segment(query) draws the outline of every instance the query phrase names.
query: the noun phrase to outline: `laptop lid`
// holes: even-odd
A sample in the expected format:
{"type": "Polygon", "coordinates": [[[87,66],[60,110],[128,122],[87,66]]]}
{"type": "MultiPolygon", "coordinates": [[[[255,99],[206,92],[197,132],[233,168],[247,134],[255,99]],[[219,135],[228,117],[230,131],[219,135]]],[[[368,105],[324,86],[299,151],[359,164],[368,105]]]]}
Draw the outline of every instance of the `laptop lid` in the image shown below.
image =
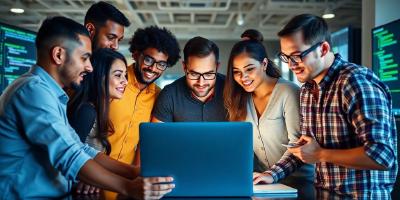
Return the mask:
{"type": "Polygon", "coordinates": [[[160,176],[170,176],[174,177],[175,187],[172,192],[166,195],[176,197],[185,196],[200,197],[211,196],[218,197],[223,196],[228,197],[251,196],[253,193],[252,174],[253,168],[253,150],[252,127],[251,123],[243,122],[176,122],[172,123],[140,123],[141,174],[143,177],[160,176]]]}

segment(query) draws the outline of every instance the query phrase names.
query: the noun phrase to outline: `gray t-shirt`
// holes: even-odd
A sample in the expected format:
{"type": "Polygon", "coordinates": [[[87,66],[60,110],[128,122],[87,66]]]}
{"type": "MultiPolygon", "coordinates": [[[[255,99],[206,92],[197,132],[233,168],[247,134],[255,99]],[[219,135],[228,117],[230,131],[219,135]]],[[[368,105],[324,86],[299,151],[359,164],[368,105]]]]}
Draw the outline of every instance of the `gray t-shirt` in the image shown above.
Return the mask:
{"type": "Polygon", "coordinates": [[[160,93],[153,109],[153,116],[159,120],[165,122],[183,122],[222,121],[227,121],[227,112],[224,107],[223,98],[223,90],[225,77],[221,74],[217,74],[214,96],[208,101],[204,102],[204,103],[193,97],[190,90],[187,86],[185,77],[182,77],[165,87],[160,93]]]}

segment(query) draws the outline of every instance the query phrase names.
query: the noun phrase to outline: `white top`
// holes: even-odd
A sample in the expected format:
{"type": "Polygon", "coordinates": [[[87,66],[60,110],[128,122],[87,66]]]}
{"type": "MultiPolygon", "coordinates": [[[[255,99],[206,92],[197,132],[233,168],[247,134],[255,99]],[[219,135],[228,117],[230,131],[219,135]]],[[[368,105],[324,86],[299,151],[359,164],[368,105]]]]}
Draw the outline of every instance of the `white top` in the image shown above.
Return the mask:
{"type": "MultiPolygon", "coordinates": [[[[265,171],[271,168],[276,163],[282,159],[287,159],[287,155],[283,157],[284,154],[290,154],[287,150],[287,148],[281,145],[297,141],[300,136],[299,94],[299,87],[293,83],[280,78],[277,82],[270,97],[267,105],[259,119],[258,118],[253,99],[250,94],[247,103],[247,112],[246,121],[251,122],[253,126],[253,138],[254,152],[258,160],[255,164],[255,168],[261,171],[265,171]]],[[[301,168],[308,168],[297,171],[302,171],[300,176],[308,176],[313,178],[314,166],[307,164],[301,168]]]]}

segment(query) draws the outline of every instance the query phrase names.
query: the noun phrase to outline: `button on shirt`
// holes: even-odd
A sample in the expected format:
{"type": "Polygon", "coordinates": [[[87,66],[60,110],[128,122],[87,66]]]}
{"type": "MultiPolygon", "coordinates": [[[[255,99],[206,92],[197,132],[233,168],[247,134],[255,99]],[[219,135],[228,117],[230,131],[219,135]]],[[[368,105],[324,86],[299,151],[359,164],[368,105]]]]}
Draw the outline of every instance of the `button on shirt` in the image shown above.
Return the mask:
{"type": "Polygon", "coordinates": [[[95,156],[99,152],[81,143],[78,136],[68,123],[66,112],[67,95],[51,76],[39,66],[33,66],[30,71],[15,81],[6,90],[0,98],[0,192],[0,199],[50,198],[60,197],[69,193],[80,169],[87,161],[95,156]]]}
{"type": "Polygon", "coordinates": [[[143,122],[149,122],[151,118],[151,113],[155,101],[160,90],[156,84],[152,83],[142,90],[139,89],[138,83],[133,69],[135,65],[132,65],[127,68],[128,78],[128,83],[122,98],[120,99],[115,99],[111,102],[110,107],[109,116],[114,129],[114,132],[110,134],[108,138],[111,145],[111,150],[110,157],[122,162],[129,164],[132,164],[135,154],[135,150],[139,140],[139,124],[143,122]]]}

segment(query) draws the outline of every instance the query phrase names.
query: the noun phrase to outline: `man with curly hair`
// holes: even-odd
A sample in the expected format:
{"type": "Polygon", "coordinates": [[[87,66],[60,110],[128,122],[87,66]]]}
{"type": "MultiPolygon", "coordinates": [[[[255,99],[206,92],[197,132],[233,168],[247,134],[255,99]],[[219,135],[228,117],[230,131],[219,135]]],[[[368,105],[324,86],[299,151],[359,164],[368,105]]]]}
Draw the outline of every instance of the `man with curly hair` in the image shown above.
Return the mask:
{"type": "Polygon", "coordinates": [[[110,118],[114,129],[110,133],[109,140],[111,144],[111,157],[125,163],[132,164],[135,157],[135,164],[138,159],[135,155],[139,139],[139,124],[142,122],[149,122],[154,102],[160,90],[160,88],[153,82],[158,79],[167,68],[174,66],[181,56],[179,54],[180,50],[179,45],[175,37],[171,32],[164,28],[159,28],[155,26],[151,26],[146,28],[137,30],[134,34],[130,42],[130,51],[135,63],[128,67],[127,71],[128,75],[128,84],[122,98],[118,100],[113,100],[110,105],[110,118]]]}

